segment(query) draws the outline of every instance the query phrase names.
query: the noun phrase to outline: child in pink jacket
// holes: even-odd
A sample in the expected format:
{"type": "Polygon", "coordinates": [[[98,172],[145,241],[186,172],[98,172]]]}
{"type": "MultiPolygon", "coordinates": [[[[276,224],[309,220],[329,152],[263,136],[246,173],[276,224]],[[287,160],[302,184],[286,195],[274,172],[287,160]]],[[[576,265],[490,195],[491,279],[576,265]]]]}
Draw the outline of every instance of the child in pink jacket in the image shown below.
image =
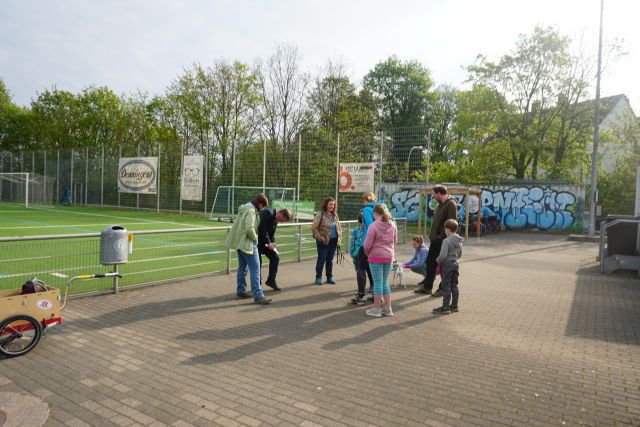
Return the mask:
{"type": "Polygon", "coordinates": [[[397,242],[397,232],[395,224],[391,219],[391,215],[384,205],[376,204],[373,209],[374,223],[369,226],[363,247],[366,255],[367,255],[374,284],[374,303],[373,307],[365,311],[366,315],[374,317],[393,316],[388,278],[395,255],[395,249],[397,242]],[[384,298],[384,306],[381,308],[381,299],[384,298]]]}

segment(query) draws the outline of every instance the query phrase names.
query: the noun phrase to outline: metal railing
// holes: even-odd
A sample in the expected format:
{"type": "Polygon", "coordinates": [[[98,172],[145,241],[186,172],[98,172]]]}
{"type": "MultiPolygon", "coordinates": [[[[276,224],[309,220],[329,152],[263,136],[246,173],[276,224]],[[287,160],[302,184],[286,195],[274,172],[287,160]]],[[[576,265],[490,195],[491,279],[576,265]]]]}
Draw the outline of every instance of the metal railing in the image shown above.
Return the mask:
{"type": "MultiPolygon", "coordinates": [[[[120,264],[118,271],[123,276],[119,280],[119,288],[129,288],[221,273],[229,273],[237,267],[237,259],[225,246],[225,241],[231,226],[149,231],[133,231],[133,249],[126,264],[120,264]]],[[[17,288],[34,274],[49,285],[62,288],[71,277],[79,275],[109,273],[113,267],[100,265],[100,233],[0,238],[0,289],[17,288]]],[[[317,256],[315,240],[311,235],[310,223],[279,223],[277,235],[278,247],[281,262],[298,262],[317,256]]],[[[117,290],[107,281],[89,280],[72,290],[74,294],[103,293],[117,290]]],[[[351,230],[358,221],[341,221],[343,228],[343,249],[347,251],[351,230]]],[[[403,218],[397,219],[399,243],[406,243],[407,221],[403,218]]]]}

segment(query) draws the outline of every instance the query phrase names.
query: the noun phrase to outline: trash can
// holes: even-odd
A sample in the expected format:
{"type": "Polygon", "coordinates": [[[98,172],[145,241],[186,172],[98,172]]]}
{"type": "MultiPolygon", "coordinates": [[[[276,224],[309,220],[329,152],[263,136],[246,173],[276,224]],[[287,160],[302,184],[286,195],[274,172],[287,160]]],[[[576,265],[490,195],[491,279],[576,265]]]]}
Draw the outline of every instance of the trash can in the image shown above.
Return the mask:
{"type": "Polygon", "coordinates": [[[623,222],[607,227],[606,233],[607,249],[607,256],[620,255],[637,255],[638,222],[631,222],[631,221],[640,219],[632,216],[619,215],[617,216],[609,216],[605,219],[607,223],[618,219],[625,220],[631,220],[628,222],[623,222]]]}
{"type": "Polygon", "coordinates": [[[110,225],[101,232],[100,253],[100,263],[103,265],[113,265],[128,263],[129,246],[128,248],[128,233],[125,227],[117,225],[110,225]]]}

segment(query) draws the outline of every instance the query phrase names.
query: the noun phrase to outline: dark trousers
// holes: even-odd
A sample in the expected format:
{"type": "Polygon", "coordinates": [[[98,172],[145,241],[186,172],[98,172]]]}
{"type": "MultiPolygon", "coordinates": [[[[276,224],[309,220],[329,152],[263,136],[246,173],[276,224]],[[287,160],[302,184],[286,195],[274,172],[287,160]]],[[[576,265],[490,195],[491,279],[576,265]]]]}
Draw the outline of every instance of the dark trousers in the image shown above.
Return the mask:
{"type": "Polygon", "coordinates": [[[357,275],[358,295],[364,296],[366,292],[366,284],[367,276],[369,277],[369,281],[371,289],[373,286],[373,282],[368,260],[363,248],[360,248],[358,254],[356,268],[357,275]]]}
{"type": "Polygon", "coordinates": [[[260,265],[262,268],[262,255],[265,255],[269,260],[269,269],[268,276],[266,282],[272,284],[276,284],[276,277],[278,270],[279,262],[279,258],[278,254],[274,251],[270,250],[266,247],[264,247],[259,249],[260,257],[260,265]]]}
{"type": "Polygon", "coordinates": [[[321,278],[323,269],[326,264],[326,274],[327,278],[333,278],[333,266],[332,262],[336,251],[337,245],[337,238],[332,238],[327,245],[324,244],[317,240],[316,239],[318,257],[316,265],[316,278],[321,278]]]}
{"type": "Polygon", "coordinates": [[[441,275],[442,279],[441,284],[441,288],[443,296],[443,307],[447,307],[451,305],[457,307],[458,303],[459,295],[458,283],[459,277],[459,263],[455,260],[451,260],[449,261],[445,261],[444,265],[441,265],[441,275]]]}
{"type": "Polygon", "coordinates": [[[435,279],[436,274],[437,262],[436,260],[439,255],[441,249],[442,241],[438,240],[434,240],[434,241],[430,243],[428,254],[426,262],[426,275],[424,283],[424,289],[428,290],[432,290],[435,279]]]}

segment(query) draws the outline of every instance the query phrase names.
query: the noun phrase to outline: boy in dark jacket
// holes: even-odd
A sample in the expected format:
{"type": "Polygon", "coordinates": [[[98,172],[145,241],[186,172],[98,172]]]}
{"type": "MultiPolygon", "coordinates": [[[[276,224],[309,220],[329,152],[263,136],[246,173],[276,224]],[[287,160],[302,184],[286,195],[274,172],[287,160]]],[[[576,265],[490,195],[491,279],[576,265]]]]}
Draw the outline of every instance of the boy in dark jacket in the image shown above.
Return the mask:
{"type": "Polygon", "coordinates": [[[262,266],[262,255],[265,255],[269,260],[269,271],[267,279],[264,284],[276,291],[280,290],[276,282],[276,278],[279,262],[279,255],[276,248],[275,237],[275,231],[279,222],[288,222],[291,218],[292,214],[290,209],[286,208],[278,211],[272,208],[262,208],[259,213],[260,219],[258,230],[258,249],[260,256],[260,266],[262,266]]]}
{"type": "Polygon", "coordinates": [[[456,233],[458,226],[457,220],[449,219],[444,223],[445,231],[447,236],[444,240],[438,256],[437,261],[440,266],[442,280],[441,285],[443,297],[443,305],[432,311],[437,314],[449,314],[452,312],[458,312],[458,306],[459,292],[458,288],[459,268],[458,260],[462,255],[462,237],[456,233]]]}

